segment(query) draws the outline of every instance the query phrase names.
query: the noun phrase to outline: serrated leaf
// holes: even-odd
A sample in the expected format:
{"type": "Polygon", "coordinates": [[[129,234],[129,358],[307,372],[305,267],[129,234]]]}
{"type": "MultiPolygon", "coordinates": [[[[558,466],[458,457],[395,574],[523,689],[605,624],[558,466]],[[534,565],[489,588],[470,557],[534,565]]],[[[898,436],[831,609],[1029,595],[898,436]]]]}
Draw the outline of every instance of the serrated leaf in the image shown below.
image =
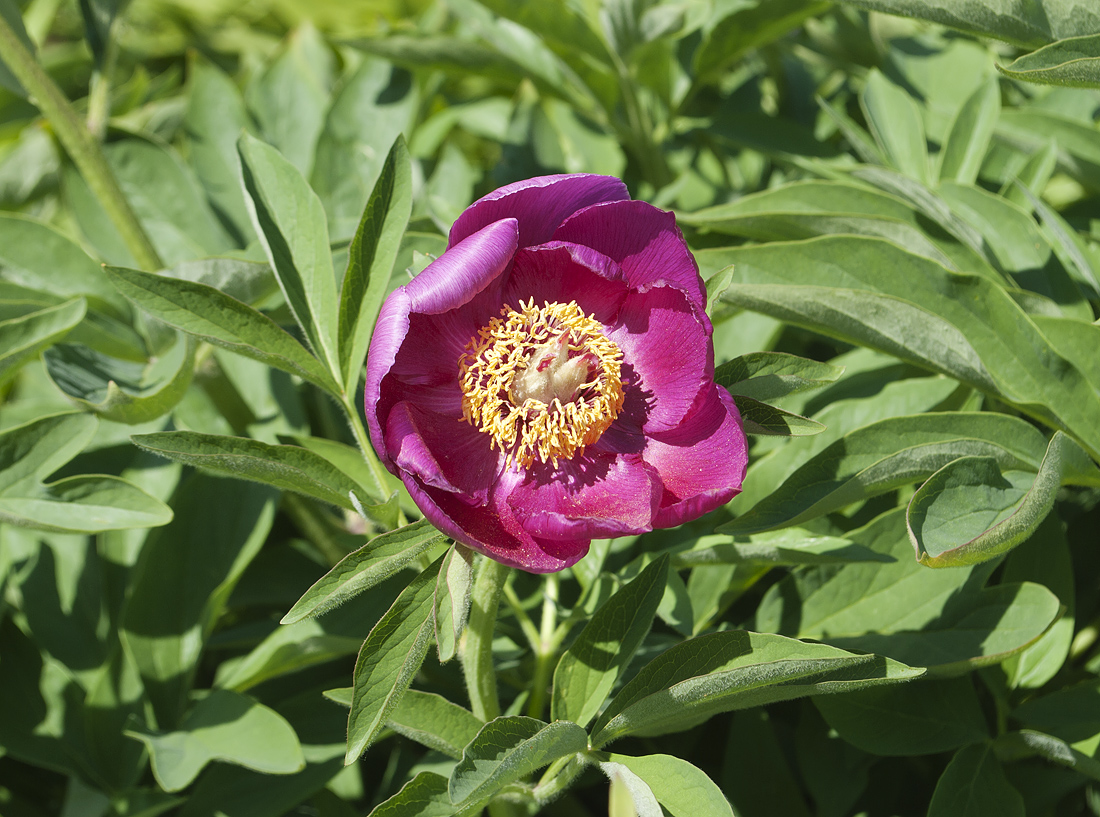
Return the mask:
{"type": "Polygon", "coordinates": [[[920,676],[925,672],[876,655],[857,655],[831,646],[801,642],[780,636],[738,631],[727,631],[700,636],[670,648],[653,660],[617,693],[591,729],[591,743],[595,749],[628,734],[657,735],[689,729],[719,713],[807,696],[847,691],[906,681],[920,676]]]}
{"type": "Polygon", "coordinates": [[[447,553],[437,581],[434,612],[435,632],[439,660],[444,663],[454,657],[468,620],[471,598],[473,552],[456,542],[447,553]]]}
{"type": "Polygon", "coordinates": [[[488,722],[465,749],[461,761],[454,767],[449,780],[448,792],[452,803],[459,807],[485,802],[503,787],[560,758],[584,751],[588,748],[588,737],[581,727],[569,721],[558,721],[548,724],[536,719],[519,716],[505,716],[488,722]]]}
{"type": "Polygon", "coordinates": [[[714,374],[715,382],[725,387],[733,394],[752,398],[759,401],[771,401],[789,395],[821,387],[836,381],[843,373],[844,368],[788,354],[772,352],[754,352],[734,359],[717,367],[714,374]]]}
{"type": "Polygon", "coordinates": [[[398,706],[389,714],[387,725],[395,731],[423,745],[456,759],[461,759],[464,749],[476,736],[485,724],[468,710],[438,695],[410,689],[406,692],[398,706]]]}
{"type": "Polygon", "coordinates": [[[345,391],[349,394],[355,393],[376,319],[388,287],[394,264],[411,213],[412,191],[411,166],[403,135],[399,135],[391,147],[374,188],[364,210],[349,251],[349,261],[340,296],[338,339],[345,391]]]}
{"type": "Polygon", "coordinates": [[[1100,88],[1100,33],[1060,40],[1018,58],[1006,67],[996,66],[1001,73],[1013,79],[1043,84],[1085,88],[1100,88]]]}
{"type": "Polygon", "coordinates": [[[195,704],[176,731],[154,732],[134,724],[124,733],[141,741],[148,747],[154,775],[164,791],[174,792],[181,790],[191,783],[203,768],[212,761],[228,762],[269,774],[291,774],[305,768],[305,759],[295,731],[280,714],[250,698],[227,690],[216,690],[195,704]]]}
{"type": "Polygon", "coordinates": [[[853,503],[927,477],[949,462],[967,454],[994,457],[1007,468],[1037,468],[1046,446],[1041,433],[1027,422],[1000,413],[944,412],[889,419],[860,428],[829,446],[800,467],[781,486],[740,517],[719,527],[717,532],[742,534],[799,524],[853,503]]]}
{"type": "Polygon", "coordinates": [[[339,388],[320,362],[292,336],[260,312],[208,285],[119,267],[105,267],[105,272],[121,293],[143,309],[163,321],[209,342],[301,377],[335,395],[339,395],[339,388]]]}
{"type": "Polygon", "coordinates": [[[283,618],[281,624],[291,624],[306,618],[320,615],[397,573],[431,547],[443,541],[445,537],[426,520],[421,520],[402,528],[376,536],[359,549],[349,554],[312,586],[283,618]]]}
{"type": "Polygon", "coordinates": [[[1100,487],[1100,472],[1076,443],[1061,432],[1055,432],[1038,470],[1001,469],[996,460],[988,457],[963,457],[949,463],[935,473],[914,493],[907,510],[907,523],[919,562],[931,567],[943,567],[977,563],[1003,554],[1022,542],[1035,531],[1053,506],[1056,492],[1064,482],[1100,487]]]}
{"type": "Polygon", "coordinates": [[[568,720],[585,727],[594,718],[619,677],[652,626],[652,622],[665,591],[669,560],[668,555],[663,555],[647,566],[637,577],[614,594],[594,615],[581,633],[559,661],[553,676],[552,720],[568,720]]]}
{"type": "Polygon", "coordinates": [[[360,489],[358,484],[326,459],[311,451],[293,446],[273,445],[252,439],[185,431],[133,435],[130,439],[138,446],[161,456],[218,474],[238,477],[307,495],[349,510],[354,510],[349,495],[360,489]]]}
{"type": "Polygon", "coordinates": [[[83,298],[77,298],[9,320],[0,321],[0,383],[11,376],[27,361],[69,333],[85,317],[86,303],[83,298]]]}
{"type": "Polygon", "coordinates": [[[962,184],[974,184],[990,144],[1001,107],[999,84],[992,78],[972,93],[958,111],[952,121],[938,158],[938,176],[940,180],[952,180],[962,184]]]}
{"type": "Polygon", "coordinates": [[[348,742],[345,764],[349,765],[357,760],[375,739],[384,726],[390,712],[397,706],[427,654],[432,634],[432,617],[435,583],[442,561],[441,556],[405,588],[367,637],[357,659],[353,677],[353,699],[348,721],[348,742]]]}
{"type": "Polygon", "coordinates": [[[333,378],[341,381],[337,337],[337,294],[325,213],[319,199],[296,168],[273,148],[244,133],[237,144],[242,166],[242,177],[250,216],[288,305],[317,355],[326,365],[333,378]]]}
{"type": "MultiPolygon", "coordinates": [[[[624,768],[645,784],[651,795],[674,817],[697,817],[703,815],[718,817],[734,817],[734,811],[720,789],[704,772],[685,760],[671,755],[658,754],[637,757],[611,753],[600,765],[607,773],[612,774],[624,768]]],[[[661,814],[659,806],[657,812],[649,812],[655,815],[661,814]]],[[[646,817],[645,813],[639,811],[639,817],[646,817]]]]}

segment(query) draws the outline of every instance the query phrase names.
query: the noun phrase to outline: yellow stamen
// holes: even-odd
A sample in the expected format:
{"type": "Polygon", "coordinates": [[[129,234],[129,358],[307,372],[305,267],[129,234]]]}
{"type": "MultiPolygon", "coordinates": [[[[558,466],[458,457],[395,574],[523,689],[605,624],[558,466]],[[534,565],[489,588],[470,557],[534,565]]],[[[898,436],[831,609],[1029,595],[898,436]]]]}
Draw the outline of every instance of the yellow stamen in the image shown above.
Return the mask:
{"type": "Polygon", "coordinates": [[[464,420],[492,437],[490,445],[506,453],[506,466],[530,467],[536,460],[557,465],[559,459],[568,459],[588,445],[596,442],[618,415],[624,400],[621,373],[622,353],[616,344],[603,335],[601,324],[592,316],[585,316],[575,301],[548,303],[536,308],[532,299],[517,311],[507,306],[470,340],[459,360],[459,378],[463,396],[464,420]]]}

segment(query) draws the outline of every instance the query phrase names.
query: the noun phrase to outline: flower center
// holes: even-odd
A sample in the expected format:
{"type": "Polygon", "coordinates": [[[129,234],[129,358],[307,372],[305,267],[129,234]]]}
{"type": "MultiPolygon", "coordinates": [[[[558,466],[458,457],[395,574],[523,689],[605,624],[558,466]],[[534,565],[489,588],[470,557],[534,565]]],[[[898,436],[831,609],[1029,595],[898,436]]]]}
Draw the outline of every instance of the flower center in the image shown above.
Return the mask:
{"type": "Polygon", "coordinates": [[[544,463],[570,458],[578,451],[597,441],[618,415],[624,400],[621,375],[622,354],[617,345],[602,334],[602,325],[591,316],[585,316],[575,301],[534,306],[534,298],[517,310],[507,306],[469,341],[458,361],[464,420],[492,437],[491,445],[506,453],[508,463],[527,468],[537,459],[544,463]]]}

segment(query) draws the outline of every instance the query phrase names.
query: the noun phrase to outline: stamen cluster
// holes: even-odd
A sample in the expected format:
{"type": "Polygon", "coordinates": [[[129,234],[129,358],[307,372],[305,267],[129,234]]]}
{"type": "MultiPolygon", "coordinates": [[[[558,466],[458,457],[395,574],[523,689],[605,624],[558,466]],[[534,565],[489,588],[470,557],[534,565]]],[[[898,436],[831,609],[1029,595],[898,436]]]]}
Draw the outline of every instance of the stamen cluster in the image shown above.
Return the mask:
{"type": "Polygon", "coordinates": [[[559,459],[568,459],[598,440],[619,414],[624,398],[621,370],[622,353],[616,344],[603,334],[603,326],[592,316],[586,316],[575,301],[548,303],[536,308],[533,298],[517,310],[507,306],[470,340],[458,361],[464,420],[491,436],[491,445],[506,454],[506,465],[528,468],[537,460],[557,466],[559,459]]]}

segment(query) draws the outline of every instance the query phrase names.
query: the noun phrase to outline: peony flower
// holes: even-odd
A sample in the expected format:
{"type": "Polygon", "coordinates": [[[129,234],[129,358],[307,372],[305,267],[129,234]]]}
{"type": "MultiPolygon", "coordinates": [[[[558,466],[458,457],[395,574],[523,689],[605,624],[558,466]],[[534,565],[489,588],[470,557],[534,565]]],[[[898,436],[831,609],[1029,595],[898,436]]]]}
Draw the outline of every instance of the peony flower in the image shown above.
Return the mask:
{"type": "Polygon", "coordinates": [[[629,198],[623,182],[611,177],[580,174],[541,177],[506,186],[473,203],[452,226],[446,252],[384,302],[369,349],[365,393],[366,416],[372,441],[386,467],[400,477],[426,518],[451,538],[500,562],[533,572],[553,572],[574,564],[587,552],[591,539],[628,535],[681,524],[723,505],[739,492],[748,458],[740,415],[729,394],[713,382],[712,326],[705,312],[706,294],[695,263],[671,214],[629,198]]]}

